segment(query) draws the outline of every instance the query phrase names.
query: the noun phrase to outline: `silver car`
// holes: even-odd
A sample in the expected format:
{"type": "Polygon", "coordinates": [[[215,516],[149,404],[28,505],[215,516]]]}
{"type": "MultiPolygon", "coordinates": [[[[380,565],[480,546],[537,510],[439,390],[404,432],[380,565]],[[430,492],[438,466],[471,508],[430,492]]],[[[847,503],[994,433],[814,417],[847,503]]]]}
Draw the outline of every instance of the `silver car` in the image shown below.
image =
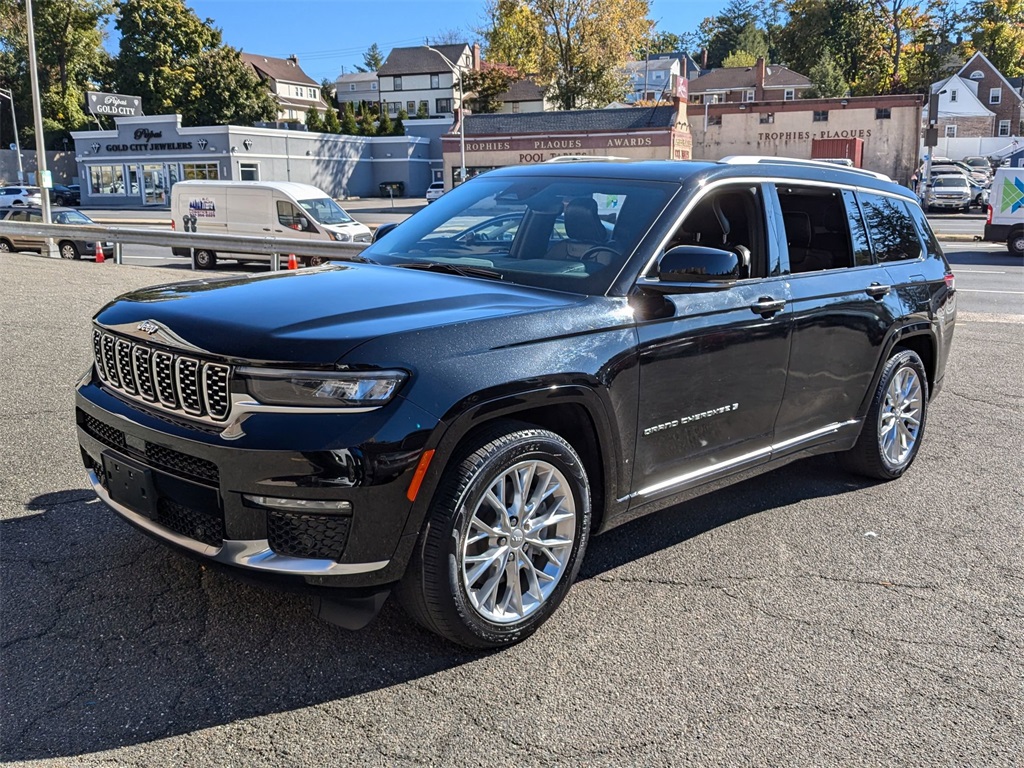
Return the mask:
{"type": "Polygon", "coordinates": [[[940,209],[957,209],[967,212],[973,201],[972,190],[966,177],[960,174],[950,174],[946,175],[933,176],[932,181],[926,185],[924,204],[927,210],[940,209]]]}

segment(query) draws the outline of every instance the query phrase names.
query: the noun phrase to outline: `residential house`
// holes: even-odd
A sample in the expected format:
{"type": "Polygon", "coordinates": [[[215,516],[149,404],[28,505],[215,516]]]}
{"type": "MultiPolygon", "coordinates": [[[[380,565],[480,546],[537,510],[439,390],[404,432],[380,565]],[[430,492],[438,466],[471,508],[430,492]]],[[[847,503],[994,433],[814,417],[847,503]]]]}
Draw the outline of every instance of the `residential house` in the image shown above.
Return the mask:
{"type": "Polygon", "coordinates": [[[945,80],[932,84],[930,96],[930,111],[934,113],[939,136],[947,138],[987,137],[995,135],[996,121],[996,114],[984,104],[979,96],[979,81],[966,79],[958,75],[953,75],[945,80]]]}
{"type": "Polygon", "coordinates": [[[242,52],[242,58],[268,86],[278,103],[278,121],[296,121],[304,123],[308,110],[313,106],[322,114],[326,111],[327,105],[321,95],[320,85],[306,74],[300,67],[297,56],[292,55],[284,59],[242,52]]]}
{"type": "MultiPolygon", "coordinates": [[[[1024,131],[1024,92],[1022,92],[1022,78],[1009,79],[996,69],[983,53],[979,52],[973,55],[956,74],[963,81],[975,84],[974,95],[994,115],[992,128],[989,133],[975,135],[1002,137],[1020,136],[1024,131]]],[[[940,101],[940,113],[942,108],[940,101]]]]}
{"type": "Polygon", "coordinates": [[[502,102],[502,106],[499,110],[500,113],[513,114],[546,111],[549,107],[545,94],[545,89],[527,77],[512,84],[507,91],[497,97],[502,102]]]}
{"type": "Polygon", "coordinates": [[[377,72],[357,72],[350,74],[343,74],[338,77],[335,83],[336,100],[340,106],[349,103],[356,105],[363,103],[377,104],[379,100],[379,85],[377,72]]]}
{"type": "Polygon", "coordinates": [[[630,89],[625,98],[625,102],[629,104],[640,102],[658,102],[672,95],[675,81],[680,75],[681,67],[679,60],[665,58],[627,62],[619,71],[628,79],[630,89]]]}
{"type": "Polygon", "coordinates": [[[411,116],[416,115],[422,106],[431,117],[453,116],[454,110],[461,107],[461,89],[458,72],[479,68],[480,57],[478,44],[471,47],[466,43],[453,45],[423,46],[392,49],[378,73],[380,103],[385,104],[389,115],[394,119],[402,108],[411,116]]]}
{"type": "Polygon", "coordinates": [[[767,65],[764,58],[759,58],[753,67],[733,67],[714,69],[689,82],[689,101],[695,104],[734,103],[772,101],[791,101],[800,98],[801,93],[811,86],[810,78],[779,65],[767,65]]]}

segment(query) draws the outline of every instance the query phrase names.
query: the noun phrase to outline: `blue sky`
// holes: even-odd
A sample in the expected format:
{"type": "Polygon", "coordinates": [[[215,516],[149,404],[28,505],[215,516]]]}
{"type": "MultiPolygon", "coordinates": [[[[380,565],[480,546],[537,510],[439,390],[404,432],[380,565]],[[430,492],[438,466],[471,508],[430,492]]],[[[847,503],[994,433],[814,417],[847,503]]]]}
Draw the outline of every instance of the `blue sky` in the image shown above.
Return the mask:
{"type": "MultiPolygon", "coordinates": [[[[338,76],[344,66],[346,73],[362,62],[362,53],[375,41],[386,56],[390,48],[422,44],[425,38],[450,30],[460,30],[469,43],[476,39],[473,30],[487,25],[484,16],[485,0],[186,0],[201,18],[210,18],[223,32],[225,42],[248,52],[274,56],[298,55],[302,68],[317,81],[338,76]]],[[[651,0],[651,15],[661,31],[680,32],[695,31],[701,19],[716,12],[727,1],[694,2],[690,0],[651,0]]]]}

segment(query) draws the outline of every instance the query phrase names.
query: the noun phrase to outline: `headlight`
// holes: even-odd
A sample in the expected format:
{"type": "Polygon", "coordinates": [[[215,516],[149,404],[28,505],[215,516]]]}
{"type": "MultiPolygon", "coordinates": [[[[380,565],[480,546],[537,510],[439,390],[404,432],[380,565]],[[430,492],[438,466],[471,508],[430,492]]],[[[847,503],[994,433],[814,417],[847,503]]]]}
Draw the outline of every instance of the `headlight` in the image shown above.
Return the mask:
{"type": "Polygon", "coordinates": [[[334,239],[340,242],[349,242],[351,239],[350,235],[346,233],[333,232],[332,234],[334,239]]]}
{"type": "Polygon", "coordinates": [[[403,371],[386,370],[365,372],[327,372],[242,368],[237,372],[248,393],[263,404],[308,407],[361,407],[382,405],[390,401],[407,376],[403,371]]]}

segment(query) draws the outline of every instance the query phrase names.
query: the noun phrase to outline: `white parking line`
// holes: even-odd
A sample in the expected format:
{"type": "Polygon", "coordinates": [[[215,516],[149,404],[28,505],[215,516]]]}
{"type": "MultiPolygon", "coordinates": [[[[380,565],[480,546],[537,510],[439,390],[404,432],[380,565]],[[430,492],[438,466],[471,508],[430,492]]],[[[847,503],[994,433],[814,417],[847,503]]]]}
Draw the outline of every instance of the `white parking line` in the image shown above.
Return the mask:
{"type": "Polygon", "coordinates": [[[954,269],[955,274],[971,273],[982,274],[1006,274],[1006,271],[979,270],[961,269],[954,269]]]}
{"type": "Polygon", "coordinates": [[[972,289],[968,289],[958,288],[957,291],[967,293],[980,293],[999,294],[1020,295],[1024,295],[1024,291],[1006,291],[994,290],[972,289]]]}

